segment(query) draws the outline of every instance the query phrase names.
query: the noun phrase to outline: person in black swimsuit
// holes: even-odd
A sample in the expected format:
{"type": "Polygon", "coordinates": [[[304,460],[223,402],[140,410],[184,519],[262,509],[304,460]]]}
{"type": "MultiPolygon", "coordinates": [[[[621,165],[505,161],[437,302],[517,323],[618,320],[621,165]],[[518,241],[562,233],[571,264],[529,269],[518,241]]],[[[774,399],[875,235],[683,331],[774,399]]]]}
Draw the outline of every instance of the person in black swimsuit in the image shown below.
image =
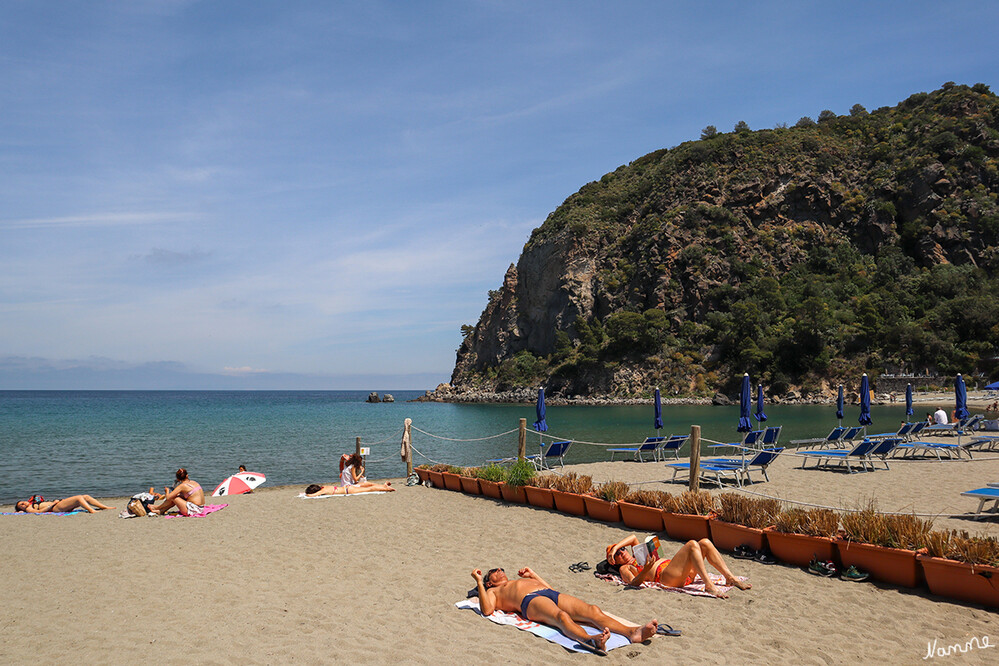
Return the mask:
{"type": "Polygon", "coordinates": [[[496,610],[521,613],[526,619],[555,627],[584,646],[602,655],[611,632],[625,636],[633,643],[647,640],[657,633],[658,623],[655,619],[640,627],[629,627],[604,613],[600,608],[564,593],[557,592],[530,568],[526,567],[518,572],[519,580],[509,580],[502,568],[491,569],[485,576],[480,569],[474,569],[471,575],[476,582],[481,612],[485,615],[490,615],[496,610]],[[601,630],[600,634],[591,637],[579,624],[586,624],[601,630]]]}

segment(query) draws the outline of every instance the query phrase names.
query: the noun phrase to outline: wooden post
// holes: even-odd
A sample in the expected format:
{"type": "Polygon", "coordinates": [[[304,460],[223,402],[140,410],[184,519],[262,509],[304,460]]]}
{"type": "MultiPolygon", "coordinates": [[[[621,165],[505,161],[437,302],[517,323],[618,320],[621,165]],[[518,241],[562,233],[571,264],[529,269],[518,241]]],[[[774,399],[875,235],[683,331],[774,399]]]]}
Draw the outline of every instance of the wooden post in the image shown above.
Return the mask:
{"type": "Polygon", "coordinates": [[[357,455],[360,455],[361,451],[361,439],[360,437],[356,437],[355,446],[355,451],[357,455]]]}
{"type": "Polygon", "coordinates": [[[407,457],[406,464],[407,473],[406,471],[407,478],[413,474],[413,463],[411,445],[411,425],[412,421],[410,418],[406,418],[404,422],[404,437],[408,443],[410,441],[410,446],[407,457]]]}
{"type": "Polygon", "coordinates": [[[521,418],[519,421],[518,450],[518,460],[524,460],[526,455],[526,418],[521,418]]]}
{"type": "Polygon", "coordinates": [[[699,425],[692,425],[690,439],[691,444],[690,465],[689,490],[696,493],[699,489],[699,470],[700,448],[700,435],[701,429],[699,425]]]}

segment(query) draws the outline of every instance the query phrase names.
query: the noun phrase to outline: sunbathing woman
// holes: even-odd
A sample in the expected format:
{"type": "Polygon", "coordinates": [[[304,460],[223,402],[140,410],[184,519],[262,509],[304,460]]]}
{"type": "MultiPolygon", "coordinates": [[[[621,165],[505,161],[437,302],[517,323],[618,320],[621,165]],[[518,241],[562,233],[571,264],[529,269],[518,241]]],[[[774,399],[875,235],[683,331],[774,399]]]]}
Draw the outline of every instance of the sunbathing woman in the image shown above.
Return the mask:
{"type": "Polygon", "coordinates": [[[381,484],[376,484],[366,480],[363,458],[360,454],[354,453],[355,454],[345,455],[342,460],[341,482],[345,488],[350,487],[352,493],[357,492],[357,488],[372,488],[382,491],[394,491],[395,489],[391,487],[391,483],[381,484]]]}
{"type": "Polygon", "coordinates": [[[366,486],[347,486],[310,484],[306,489],[305,493],[307,497],[316,497],[334,495],[354,494],[372,492],[382,492],[395,491],[395,488],[378,484],[369,484],[366,486]]]}
{"type": "Polygon", "coordinates": [[[163,496],[153,493],[158,499],[163,498],[163,503],[149,508],[149,513],[164,514],[176,507],[181,514],[186,516],[195,513],[199,513],[203,510],[205,503],[204,492],[200,484],[190,479],[186,468],[179,468],[176,473],[176,483],[173,489],[165,489],[167,495],[163,496]]]}
{"type": "Polygon", "coordinates": [[[705,586],[705,591],[719,598],[728,598],[711,581],[706,568],[706,562],[710,564],[725,577],[725,583],[741,590],[749,590],[751,585],[736,578],[724,563],[718,551],[709,539],[692,540],[683,545],[672,559],[659,559],[654,555],[647,560],[644,567],[640,570],[634,557],[627,547],[640,545],[638,539],[634,534],[619,542],[606,547],[606,561],[618,570],[623,581],[628,584],[638,586],[647,581],[653,581],[669,587],[681,587],[692,583],[695,575],[700,576],[705,586]]]}
{"type": "Polygon", "coordinates": [[[104,505],[89,495],[76,495],[61,500],[32,502],[26,500],[15,503],[15,511],[33,513],[68,512],[81,507],[90,513],[94,513],[98,510],[114,509],[115,507],[104,505]]]}

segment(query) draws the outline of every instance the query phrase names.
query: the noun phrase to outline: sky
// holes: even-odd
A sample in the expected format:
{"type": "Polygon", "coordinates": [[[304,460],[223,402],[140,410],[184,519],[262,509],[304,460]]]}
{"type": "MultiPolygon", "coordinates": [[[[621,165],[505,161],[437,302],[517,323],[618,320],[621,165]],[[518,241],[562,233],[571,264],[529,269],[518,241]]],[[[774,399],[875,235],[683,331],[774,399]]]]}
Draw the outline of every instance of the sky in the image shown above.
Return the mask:
{"type": "Polygon", "coordinates": [[[741,119],[757,130],[830,110],[843,115],[857,102],[871,111],[949,82],[999,86],[999,4],[975,2],[693,2],[383,1],[157,0],[49,2],[6,0],[0,12],[0,389],[430,389],[450,378],[463,324],[473,324],[535,227],[578,188],[649,152],[697,138],[707,124],[728,132],[741,119]]]}

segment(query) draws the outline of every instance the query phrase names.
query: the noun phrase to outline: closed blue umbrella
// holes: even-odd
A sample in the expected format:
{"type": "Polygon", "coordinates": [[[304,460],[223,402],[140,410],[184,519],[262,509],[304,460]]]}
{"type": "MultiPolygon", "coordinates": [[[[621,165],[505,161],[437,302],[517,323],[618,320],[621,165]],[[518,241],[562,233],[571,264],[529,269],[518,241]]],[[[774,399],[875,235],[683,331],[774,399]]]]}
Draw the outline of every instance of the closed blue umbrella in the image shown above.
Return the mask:
{"type": "Polygon", "coordinates": [[[961,374],[957,374],[955,381],[955,394],[956,402],[955,417],[959,420],[967,418],[969,414],[967,407],[967,395],[965,383],[961,374]]]}
{"type": "Polygon", "coordinates": [[[539,432],[546,432],[548,428],[545,420],[546,412],[544,389],[540,387],[538,394],[536,409],[537,421],[533,423],[534,429],[539,432]]]}
{"type": "Polygon", "coordinates": [[[663,428],[661,398],[659,389],[656,387],[654,395],[654,429],[658,431],[663,428]]]}
{"type": "Polygon", "coordinates": [[[861,410],[858,422],[863,426],[872,425],[870,413],[870,392],[868,376],[864,373],[862,377],[860,388],[860,402],[861,410]]]}
{"type": "Polygon", "coordinates": [[[913,400],[912,387],[909,383],[906,390],[906,416],[912,416],[914,413],[913,404],[913,400]]]}
{"type": "Polygon", "coordinates": [[[843,385],[839,385],[838,389],[837,408],[836,416],[839,422],[839,425],[842,425],[842,420],[844,417],[844,392],[843,385]]]}
{"type": "Polygon", "coordinates": [[[764,411],[764,394],[762,384],[759,383],[757,393],[757,403],[756,412],[754,416],[759,423],[765,422],[768,418],[764,411]]]}
{"type": "Polygon", "coordinates": [[[752,426],[750,420],[751,403],[752,403],[750,379],[748,373],[745,373],[743,379],[740,400],[740,417],[737,430],[739,432],[748,432],[752,430],[752,426]]]}

